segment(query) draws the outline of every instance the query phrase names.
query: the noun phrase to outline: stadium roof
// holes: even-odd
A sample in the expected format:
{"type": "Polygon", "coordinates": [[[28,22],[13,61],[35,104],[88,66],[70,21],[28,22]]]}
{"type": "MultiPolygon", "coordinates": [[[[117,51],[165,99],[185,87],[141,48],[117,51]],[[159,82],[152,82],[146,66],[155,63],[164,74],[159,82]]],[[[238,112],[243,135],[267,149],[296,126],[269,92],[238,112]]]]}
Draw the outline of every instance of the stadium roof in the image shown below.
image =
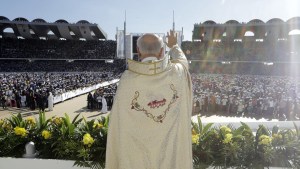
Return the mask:
{"type": "Polygon", "coordinates": [[[89,22],[85,20],[81,20],[76,23],[70,23],[64,19],[60,19],[52,23],[48,22],[43,19],[39,18],[29,21],[26,18],[20,17],[10,20],[4,16],[0,16],[0,35],[3,37],[9,37],[14,38],[21,37],[27,39],[37,39],[41,38],[54,39],[58,39],[62,38],[70,40],[80,40],[78,39],[92,40],[107,39],[107,35],[101,28],[98,24],[93,23],[89,23],[89,22]]]}
{"type": "Polygon", "coordinates": [[[282,21],[284,20],[277,18],[273,18],[265,22],[259,19],[253,19],[248,22],[239,22],[235,20],[229,20],[224,23],[217,23],[212,20],[208,20],[202,23],[194,25],[193,36],[192,35],[193,40],[197,40],[212,41],[215,39],[223,39],[230,40],[247,38],[247,40],[267,39],[272,40],[285,39],[289,38],[290,32],[296,30],[300,30],[300,17],[294,17],[286,21],[282,21]]]}

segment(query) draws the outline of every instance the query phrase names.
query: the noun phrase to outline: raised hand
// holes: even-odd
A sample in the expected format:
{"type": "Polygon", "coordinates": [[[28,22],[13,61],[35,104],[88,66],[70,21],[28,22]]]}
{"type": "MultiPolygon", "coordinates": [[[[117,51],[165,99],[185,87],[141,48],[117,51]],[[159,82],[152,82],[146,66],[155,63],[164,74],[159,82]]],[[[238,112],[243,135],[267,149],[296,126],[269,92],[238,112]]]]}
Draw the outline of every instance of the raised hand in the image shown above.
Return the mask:
{"type": "Polygon", "coordinates": [[[170,34],[168,31],[167,34],[167,40],[166,45],[170,48],[171,48],[175,45],[177,44],[177,33],[174,32],[176,31],[170,30],[170,34]]]}

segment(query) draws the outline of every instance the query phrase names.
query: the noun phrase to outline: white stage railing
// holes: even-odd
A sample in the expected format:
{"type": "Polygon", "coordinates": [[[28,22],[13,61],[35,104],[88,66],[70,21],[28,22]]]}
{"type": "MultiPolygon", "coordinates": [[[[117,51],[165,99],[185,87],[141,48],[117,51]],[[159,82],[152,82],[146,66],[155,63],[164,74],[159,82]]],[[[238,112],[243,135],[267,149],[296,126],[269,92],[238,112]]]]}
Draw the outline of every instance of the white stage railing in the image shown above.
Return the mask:
{"type": "Polygon", "coordinates": [[[98,88],[107,86],[111,84],[117,83],[120,80],[118,79],[113,79],[115,80],[108,81],[95,85],[88,87],[86,87],[78,89],[61,94],[54,97],[54,104],[57,103],[62,102],[68,99],[84,94],[92,91],[98,89],[98,88]]]}
{"type": "MultiPolygon", "coordinates": [[[[213,115],[215,116],[207,117],[203,116],[203,117],[200,116],[202,123],[205,125],[209,123],[213,123],[213,127],[218,127],[224,125],[230,125],[236,128],[240,127],[242,122],[246,123],[252,130],[253,131],[257,131],[260,125],[263,125],[270,130],[275,126],[277,126],[281,129],[295,129],[294,122],[299,129],[300,125],[300,121],[280,121],[277,119],[268,120],[263,118],[258,120],[253,118],[239,117],[231,117],[219,116],[213,115]]],[[[197,118],[198,116],[196,115],[192,117],[192,121],[194,122],[198,122],[197,118]]]]}

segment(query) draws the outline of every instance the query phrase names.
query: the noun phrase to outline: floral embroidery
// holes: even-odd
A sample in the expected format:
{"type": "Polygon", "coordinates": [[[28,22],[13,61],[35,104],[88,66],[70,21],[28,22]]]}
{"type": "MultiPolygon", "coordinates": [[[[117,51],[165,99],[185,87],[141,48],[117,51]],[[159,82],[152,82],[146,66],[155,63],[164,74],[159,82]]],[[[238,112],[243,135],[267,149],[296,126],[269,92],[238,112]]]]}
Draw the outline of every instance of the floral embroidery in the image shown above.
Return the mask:
{"type": "MultiPolygon", "coordinates": [[[[131,109],[135,109],[136,111],[140,111],[144,112],[146,116],[152,119],[156,122],[158,122],[162,123],[170,109],[172,105],[173,104],[174,104],[179,97],[178,96],[177,91],[174,86],[175,85],[171,84],[170,87],[173,92],[173,94],[172,98],[168,104],[167,108],[163,111],[163,113],[157,116],[154,115],[147,110],[143,107],[142,108],[138,102],[139,93],[140,92],[136,91],[133,99],[131,105],[131,109]]],[[[154,104],[157,108],[163,104],[165,104],[166,100],[167,99],[162,99],[164,100],[158,101],[155,102],[160,102],[160,104],[156,105],[154,104]]],[[[149,106],[149,104],[152,105],[151,102],[147,105],[149,106]]]]}

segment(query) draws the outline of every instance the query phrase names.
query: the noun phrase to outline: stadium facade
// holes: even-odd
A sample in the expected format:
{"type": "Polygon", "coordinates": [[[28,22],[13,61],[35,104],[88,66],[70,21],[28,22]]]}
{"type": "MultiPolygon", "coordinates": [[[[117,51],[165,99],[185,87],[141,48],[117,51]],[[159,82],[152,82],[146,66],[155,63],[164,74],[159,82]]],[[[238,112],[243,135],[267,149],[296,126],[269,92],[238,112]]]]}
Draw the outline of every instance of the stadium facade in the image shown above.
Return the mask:
{"type": "Polygon", "coordinates": [[[289,33],[294,30],[300,29],[300,17],[295,17],[286,21],[286,22],[281,19],[277,18],[270,19],[269,21],[265,22],[259,19],[254,19],[248,22],[239,22],[235,20],[230,20],[222,24],[216,22],[211,20],[208,20],[202,23],[198,24],[194,24],[194,28],[192,37],[193,41],[204,41],[223,40],[227,40],[232,41],[235,39],[253,40],[260,39],[269,40],[286,39],[289,37],[289,33]],[[247,35],[247,31],[251,36],[247,35]]]}
{"type": "Polygon", "coordinates": [[[61,38],[69,40],[80,40],[78,39],[92,40],[107,39],[107,35],[98,24],[93,23],[89,23],[89,22],[85,20],[81,20],[76,23],[69,23],[68,21],[61,19],[58,20],[53,23],[47,22],[43,19],[38,18],[30,21],[25,18],[21,17],[10,20],[6,17],[0,15],[0,35],[3,37],[19,38],[32,39],[37,39],[41,38],[50,39],[61,39],[61,38]],[[6,29],[8,29],[10,28],[13,30],[10,32],[6,32],[6,29]]]}

